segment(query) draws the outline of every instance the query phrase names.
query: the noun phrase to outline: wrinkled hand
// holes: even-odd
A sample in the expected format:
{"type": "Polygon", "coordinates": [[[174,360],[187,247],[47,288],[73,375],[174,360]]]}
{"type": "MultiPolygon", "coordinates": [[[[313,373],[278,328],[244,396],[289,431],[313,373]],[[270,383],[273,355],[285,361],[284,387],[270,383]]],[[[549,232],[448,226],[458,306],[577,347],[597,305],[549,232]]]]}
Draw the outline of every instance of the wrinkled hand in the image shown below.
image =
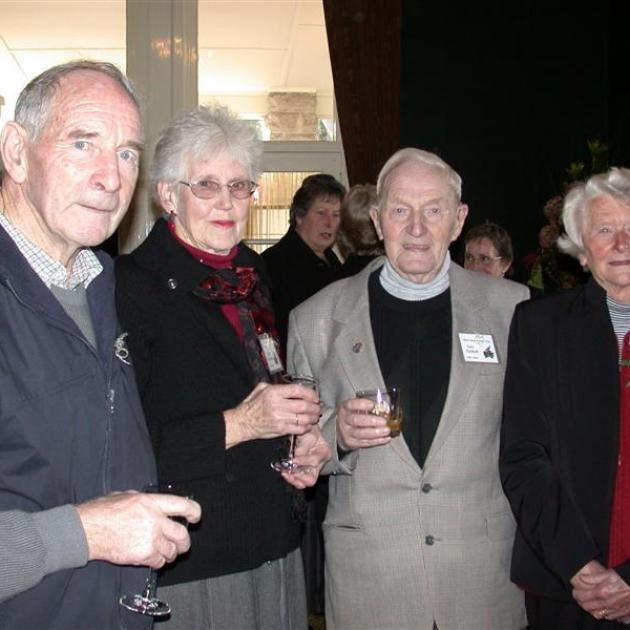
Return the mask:
{"type": "Polygon", "coordinates": [[[345,450],[352,450],[383,445],[391,441],[390,432],[385,418],[370,413],[374,406],[373,401],[355,398],[344,401],[337,411],[337,440],[341,448],[345,450]]]}
{"type": "Polygon", "coordinates": [[[297,467],[293,470],[280,473],[288,483],[299,489],[313,486],[316,482],[320,472],[325,463],[330,460],[332,452],[319,427],[320,426],[314,425],[309,432],[295,439],[297,440],[293,461],[297,467]]]}
{"type": "Polygon", "coordinates": [[[121,565],[142,565],[157,569],[190,549],[190,538],[186,527],[168,517],[175,516],[183,517],[190,523],[198,522],[201,517],[201,508],[195,501],[174,495],[141,493],[133,491],[113,493],[76,506],[86,535],[90,560],[102,560],[121,565]]]}
{"type": "Polygon", "coordinates": [[[275,384],[259,383],[243,402],[233,409],[224,412],[226,424],[226,447],[230,447],[242,442],[255,439],[268,439],[290,434],[301,435],[309,431],[312,426],[318,422],[320,411],[318,394],[312,389],[295,384],[275,384]]]}
{"type": "Polygon", "coordinates": [[[630,624],[630,586],[614,570],[606,568],[597,561],[591,561],[580,570],[571,580],[573,588],[573,597],[582,608],[598,619],[618,620],[625,624],[630,624]]]}

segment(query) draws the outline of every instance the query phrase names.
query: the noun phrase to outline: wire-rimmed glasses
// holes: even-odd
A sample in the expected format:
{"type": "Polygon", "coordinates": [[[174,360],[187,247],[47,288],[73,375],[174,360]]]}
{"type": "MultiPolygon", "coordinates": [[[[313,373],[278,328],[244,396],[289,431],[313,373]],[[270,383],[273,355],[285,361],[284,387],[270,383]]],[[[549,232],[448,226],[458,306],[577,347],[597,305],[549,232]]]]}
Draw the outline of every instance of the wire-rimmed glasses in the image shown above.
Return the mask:
{"type": "Polygon", "coordinates": [[[203,179],[198,181],[190,182],[180,181],[179,183],[189,187],[192,193],[197,197],[203,199],[211,199],[217,196],[224,187],[228,189],[230,195],[237,199],[243,200],[249,198],[254,193],[259,184],[250,180],[240,180],[224,184],[208,179],[203,179]]]}

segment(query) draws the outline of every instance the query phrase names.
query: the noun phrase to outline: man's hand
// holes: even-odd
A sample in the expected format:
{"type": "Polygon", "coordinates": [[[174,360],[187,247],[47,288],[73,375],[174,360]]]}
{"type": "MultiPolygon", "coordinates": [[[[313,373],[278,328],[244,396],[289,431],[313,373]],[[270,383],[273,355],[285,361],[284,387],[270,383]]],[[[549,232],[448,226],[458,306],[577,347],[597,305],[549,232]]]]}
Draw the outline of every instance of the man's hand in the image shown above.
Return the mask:
{"type": "Polygon", "coordinates": [[[352,450],[383,445],[391,441],[390,432],[386,419],[380,416],[370,413],[374,406],[374,402],[369,400],[356,398],[344,401],[337,411],[337,440],[341,448],[345,450],[352,450]]]}
{"type": "Polygon", "coordinates": [[[295,470],[287,471],[281,473],[284,479],[290,484],[299,489],[303,489],[314,485],[324,464],[331,458],[331,450],[320,429],[317,425],[314,425],[308,433],[296,438],[297,441],[293,461],[297,467],[295,470]]]}
{"type": "Polygon", "coordinates": [[[89,552],[89,560],[102,560],[121,565],[142,565],[158,569],[190,548],[190,538],[186,527],[168,517],[183,517],[190,523],[198,522],[201,517],[201,508],[195,501],[174,495],[140,493],[133,491],[115,493],[78,505],[77,510],[86,535],[89,552]]]}
{"type": "Polygon", "coordinates": [[[597,561],[590,561],[570,580],[573,587],[573,597],[582,608],[598,619],[618,620],[625,624],[630,624],[630,587],[613,569],[607,569],[597,561]]]}

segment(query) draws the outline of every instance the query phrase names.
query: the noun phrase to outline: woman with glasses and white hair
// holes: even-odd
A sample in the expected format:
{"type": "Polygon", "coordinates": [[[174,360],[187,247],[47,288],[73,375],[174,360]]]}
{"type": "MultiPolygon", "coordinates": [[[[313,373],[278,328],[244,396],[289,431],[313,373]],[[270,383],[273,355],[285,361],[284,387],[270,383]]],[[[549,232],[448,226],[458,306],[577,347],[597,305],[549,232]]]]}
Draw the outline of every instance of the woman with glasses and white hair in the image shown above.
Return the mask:
{"type": "Polygon", "coordinates": [[[588,283],[565,293],[517,306],[510,336],[506,377],[500,466],[503,484],[519,526],[513,554],[512,579],[525,588],[529,626],[532,630],[614,628],[630,623],[630,169],[613,168],[574,187],[566,196],[562,213],[566,234],[557,241],[560,248],[578,259],[593,274],[588,283]]]}
{"type": "Polygon", "coordinates": [[[307,627],[303,572],[299,548],[299,489],[312,485],[330,452],[317,427],[320,403],[314,390],[281,382],[282,365],[277,352],[277,338],[264,269],[259,255],[241,243],[260,166],[261,147],[251,127],[221,107],[185,112],[172,121],[159,137],[151,170],[151,185],[156,200],[166,212],[139,248],[117,261],[117,300],[121,325],[125,331],[155,452],[160,482],[172,484],[176,493],[191,495],[203,506],[205,517],[199,526],[191,527],[191,551],[179,561],[163,570],[159,578],[159,596],[170,603],[173,612],[165,627],[183,629],[303,629],[307,627]],[[293,466],[279,473],[269,465],[281,455],[288,434],[298,436],[293,466]]]}

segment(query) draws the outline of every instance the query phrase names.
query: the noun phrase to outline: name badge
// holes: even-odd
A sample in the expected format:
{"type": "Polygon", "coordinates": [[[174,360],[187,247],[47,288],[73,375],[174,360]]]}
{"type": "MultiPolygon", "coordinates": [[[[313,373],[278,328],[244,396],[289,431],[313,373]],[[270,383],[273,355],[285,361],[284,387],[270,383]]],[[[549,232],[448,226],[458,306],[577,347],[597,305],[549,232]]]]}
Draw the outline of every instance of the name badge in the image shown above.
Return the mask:
{"type": "Polygon", "coordinates": [[[493,338],[491,334],[458,333],[464,359],[467,362],[490,363],[499,363],[498,357],[493,338]]]}
{"type": "Polygon", "coordinates": [[[267,333],[259,334],[258,336],[259,341],[262,351],[269,373],[272,375],[279,373],[283,371],[283,366],[275,343],[271,335],[267,333]]]}

